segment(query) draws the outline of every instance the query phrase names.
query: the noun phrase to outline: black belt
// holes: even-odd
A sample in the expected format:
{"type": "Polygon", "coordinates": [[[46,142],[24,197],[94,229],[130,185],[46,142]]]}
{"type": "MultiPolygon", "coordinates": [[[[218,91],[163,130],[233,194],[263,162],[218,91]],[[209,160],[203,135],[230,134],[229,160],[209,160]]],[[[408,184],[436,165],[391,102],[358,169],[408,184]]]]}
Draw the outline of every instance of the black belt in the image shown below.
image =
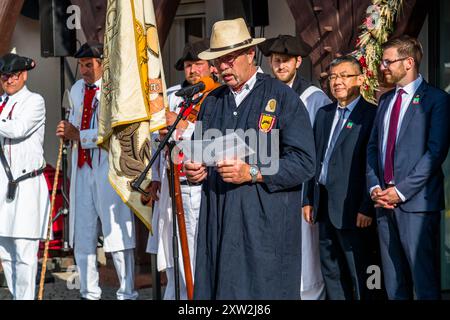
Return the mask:
{"type": "Polygon", "coordinates": [[[23,175],[13,181],[17,183],[27,179],[30,178],[32,178],[41,174],[45,171],[45,166],[44,166],[39,169],[33,171],[23,175]]]}
{"type": "Polygon", "coordinates": [[[29,173],[25,174],[21,176],[16,179],[13,178],[10,167],[5,157],[3,150],[3,146],[0,145],[0,159],[3,166],[8,179],[7,198],[9,200],[14,200],[17,187],[18,183],[29,178],[31,178],[39,175],[43,173],[45,169],[45,165],[39,169],[33,171],[29,173]]]}

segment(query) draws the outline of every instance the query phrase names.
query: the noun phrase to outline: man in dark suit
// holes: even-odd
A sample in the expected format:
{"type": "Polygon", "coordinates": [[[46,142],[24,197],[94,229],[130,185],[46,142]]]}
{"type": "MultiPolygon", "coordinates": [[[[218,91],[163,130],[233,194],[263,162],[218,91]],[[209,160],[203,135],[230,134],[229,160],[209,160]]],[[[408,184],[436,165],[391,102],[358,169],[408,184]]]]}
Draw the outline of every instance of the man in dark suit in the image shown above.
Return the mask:
{"type": "Polygon", "coordinates": [[[365,192],[366,178],[365,174],[366,160],[366,149],[376,112],[376,107],[360,97],[360,87],[363,82],[362,70],[357,60],[349,55],[336,59],[331,63],[329,77],[331,92],[338,102],[322,107],[317,113],[314,126],[315,143],[318,161],[316,166],[315,177],[306,184],[303,204],[305,218],[310,224],[320,220],[319,230],[321,267],[326,286],[327,298],[332,300],[367,299],[373,297],[366,286],[367,276],[367,267],[375,262],[374,257],[376,238],[372,224],[374,211],[369,194],[365,192]]]}
{"type": "Polygon", "coordinates": [[[367,181],[370,194],[377,208],[377,219],[383,270],[387,292],[390,299],[412,299],[414,291],[417,299],[440,299],[439,245],[440,223],[440,212],[444,207],[443,173],[441,166],[448,152],[450,136],[449,126],[450,114],[450,100],[448,94],[428,84],[418,72],[422,54],[422,48],[418,40],[405,36],[387,41],[383,46],[381,70],[387,83],[396,86],[395,90],[389,91],[380,98],[379,107],[368,147],[367,181]]]}

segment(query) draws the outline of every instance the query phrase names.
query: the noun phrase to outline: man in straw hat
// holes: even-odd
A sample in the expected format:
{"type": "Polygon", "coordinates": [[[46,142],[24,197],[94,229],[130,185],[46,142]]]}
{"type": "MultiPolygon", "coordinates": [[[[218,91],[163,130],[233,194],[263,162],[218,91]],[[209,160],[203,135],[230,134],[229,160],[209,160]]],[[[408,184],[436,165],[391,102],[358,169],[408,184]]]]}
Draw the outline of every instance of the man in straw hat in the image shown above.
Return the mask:
{"type": "MultiPolygon", "coordinates": [[[[258,45],[264,55],[269,57],[269,63],[275,77],[289,86],[297,93],[308,111],[311,125],[313,125],[316,113],[322,107],[332,102],[324,92],[305,79],[300,74],[300,70],[303,60],[311,51],[311,47],[299,38],[289,35],[280,35],[277,37],[268,39],[264,42],[258,45]]],[[[302,300],[314,300],[325,299],[325,286],[320,267],[319,238],[319,233],[318,224],[311,224],[302,219],[302,261],[301,290],[300,295],[302,300]]]]}
{"type": "Polygon", "coordinates": [[[198,299],[297,299],[300,291],[301,257],[301,220],[298,215],[301,197],[301,184],[312,177],[315,160],[313,134],[306,109],[294,92],[278,80],[258,72],[254,64],[255,46],[266,39],[251,39],[244,19],[217,21],[213,27],[209,49],[199,54],[200,59],[213,60],[220,76],[226,85],[211,92],[205,100],[199,116],[204,134],[209,129],[226,134],[230,130],[245,131],[246,135],[254,135],[256,143],[249,146],[257,152],[245,161],[232,159],[218,161],[214,167],[206,167],[203,163],[188,162],[183,165],[189,180],[194,183],[203,182],[198,237],[194,297],[198,299]]]}
{"type": "Polygon", "coordinates": [[[71,89],[70,94],[74,107],[71,111],[68,121],[62,121],[57,125],[56,135],[72,142],[72,164],[70,198],[70,243],[74,248],[74,252],[80,278],[80,289],[81,299],[94,300],[100,300],[102,291],[99,285],[99,275],[97,267],[97,242],[100,229],[104,238],[103,247],[104,251],[111,253],[119,280],[120,286],[116,293],[117,300],[132,300],[137,299],[138,294],[134,287],[134,256],[135,240],[134,217],[130,209],[120,198],[108,181],[108,153],[97,146],[98,121],[102,80],[102,72],[103,44],[93,41],[89,41],[81,46],[74,56],[79,62],[79,68],[82,78],[75,83],[71,89]]]}
{"type": "MultiPolygon", "coordinates": [[[[168,163],[163,152],[157,165],[152,166],[152,182],[150,186],[151,198],[156,201],[153,212],[152,225],[156,226],[149,236],[147,252],[158,253],[158,270],[166,270],[167,284],[164,294],[164,300],[175,300],[174,272],[172,248],[172,210],[169,192],[169,185],[166,172],[168,163]]],[[[213,79],[216,70],[210,61],[199,59],[198,54],[209,47],[209,39],[203,39],[192,43],[187,43],[180,58],[175,65],[175,70],[184,71],[185,81],[181,84],[171,87],[167,91],[169,106],[171,111],[166,113],[166,120],[168,125],[173,125],[181,108],[183,98],[175,95],[178,90],[197,83],[206,77],[213,79]]],[[[187,180],[179,165],[180,186],[182,195],[183,207],[185,213],[186,229],[192,272],[195,268],[196,244],[198,220],[201,196],[201,185],[192,185],[187,180]]],[[[192,113],[198,111],[196,106],[185,111],[186,119],[179,122],[175,136],[176,140],[190,140],[194,127],[195,118],[190,117],[192,113]]],[[[181,275],[180,298],[187,300],[186,282],[182,258],[179,260],[181,275]]],[[[194,95],[194,100],[208,94],[208,91],[194,95]]],[[[162,129],[159,133],[167,133],[167,129],[162,129]]],[[[218,83],[207,90],[217,87],[218,83]]],[[[198,108],[202,107],[199,102],[198,108]]]]}
{"type": "Polygon", "coordinates": [[[0,158],[1,162],[0,175],[0,258],[8,287],[14,299],[21,300],[31,300],[35,298],[35,288],[38,259],[39,239],[45,239],[50,208],[48,187],[45,179],[42,174],[45,167],[43,146],[45,127],[45,102],[41,96],[28,90],[26,86],[28,71],[35,67],[35,63],[32,59],[9,53],[0,58],[0,73],[1,83],[4,93],[0,98],[0,158]]]}

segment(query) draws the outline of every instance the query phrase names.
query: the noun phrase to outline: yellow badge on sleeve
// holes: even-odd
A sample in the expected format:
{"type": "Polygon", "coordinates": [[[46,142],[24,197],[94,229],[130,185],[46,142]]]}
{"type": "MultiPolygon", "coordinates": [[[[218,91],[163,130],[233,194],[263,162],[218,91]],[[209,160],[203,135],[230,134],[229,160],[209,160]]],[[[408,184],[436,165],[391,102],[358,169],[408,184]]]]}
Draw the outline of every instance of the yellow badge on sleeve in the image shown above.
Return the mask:
{"type": "Polygon", "coordinates": [[[276,117],[275,116],[263,113],[260,115],[259,124],[259,129],[263,132],[267,133],[270,132],[274,125],[276,117]]]}
{"type": "Polygon", "coordinates": [[[276,109],[277,105],[277,101],[274,99],[270,99],[267,104],[265,108],[265,111],[268,112],[274,113],[276,109]]]}

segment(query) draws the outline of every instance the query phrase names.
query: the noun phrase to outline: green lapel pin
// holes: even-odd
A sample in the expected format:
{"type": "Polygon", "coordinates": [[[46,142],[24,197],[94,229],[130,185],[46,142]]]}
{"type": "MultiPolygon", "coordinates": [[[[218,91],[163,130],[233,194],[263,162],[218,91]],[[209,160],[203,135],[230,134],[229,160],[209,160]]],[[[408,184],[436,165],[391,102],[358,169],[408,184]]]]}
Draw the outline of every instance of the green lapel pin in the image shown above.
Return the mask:
{"type": "Polygon", "coordinates": [[[347,129],[351,129],[353,125],[353,122],[351,121],[349,121],[346,126],[347,129]]]}
{"type": "Polygon", "coordinates": [[[420,102],[420,98],[421,97],[417,96],[413,98],[413,104],[419,104],[420,102]]]}

